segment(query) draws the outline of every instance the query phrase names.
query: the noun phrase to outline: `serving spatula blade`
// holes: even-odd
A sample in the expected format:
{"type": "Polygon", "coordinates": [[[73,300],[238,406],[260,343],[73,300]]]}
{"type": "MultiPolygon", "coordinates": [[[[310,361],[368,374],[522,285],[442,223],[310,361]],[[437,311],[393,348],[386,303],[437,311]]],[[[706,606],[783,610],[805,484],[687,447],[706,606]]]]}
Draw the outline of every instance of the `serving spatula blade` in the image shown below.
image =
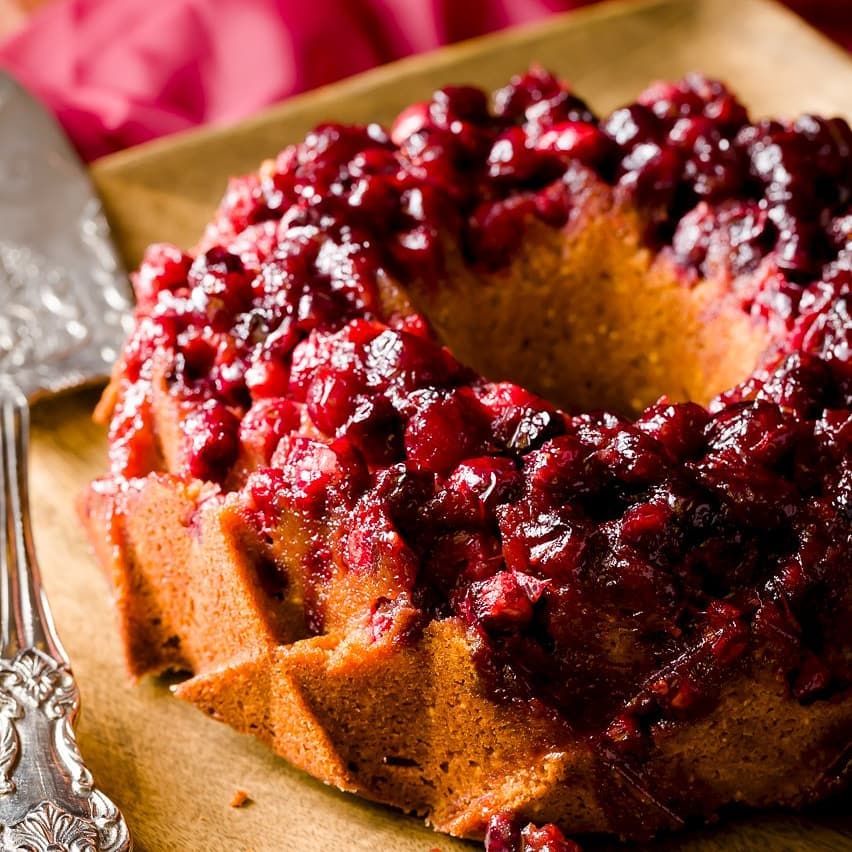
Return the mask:
{"type": "Polygon", "coordinates": [[[131,304],[126,276],[110,240],[102,209],[85,170],[54,120],[9,77],[0,74],[0,811],[0,850],[79,850],[83,852],[125,852],[132,847],[129,832],[120,810],[96,787],[77,747],[74,725],[79,711],[79,694],[66,653],[58,638],[35,558],[27,495],[27,443],[30,401],[41,394],[68,389],[105,376],[118,355],[129,321],[131,304]]]}
{"type": "Polygon", "coordinates": [[[110,237],[100,200],[94,191],[88,173],[54,119],[10,77],[0,72],[0,373],[14,375],[16,383],[31,400],[35,395],[67,389],[105,376],[115,362],[128,328],[132,303],[127,278],[110,237]]]}

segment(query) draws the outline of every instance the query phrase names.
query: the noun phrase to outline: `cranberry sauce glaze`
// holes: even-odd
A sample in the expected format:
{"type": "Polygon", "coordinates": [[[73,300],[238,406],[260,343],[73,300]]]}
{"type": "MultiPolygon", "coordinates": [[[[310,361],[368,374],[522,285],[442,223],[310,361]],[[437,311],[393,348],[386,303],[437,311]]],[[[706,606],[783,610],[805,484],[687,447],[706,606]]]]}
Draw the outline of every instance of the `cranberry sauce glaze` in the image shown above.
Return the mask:
{"type": "MultiPolygon", "coordinates": [[[[729,674],[759,658],[787,681],[792,701],[823,701],[849,687],[852,639],[847,576],[852,555],[852,319],[852,133],[844,120],[804,116],[792,122],[752,121],[725,86],[698,76],[652,86],[633,104],[600,119],[554,76],[535,68],[488,98],[478,88],[450,87],[403,111],[390,128],[323,125],[254,175],[233,181],[197,258],[166,246],[152,246],[135,278],[138,323],[124,353],[124,374],[111,428],[111,467],[118,478],[144,475],[157,465],[151,428],[151,385],[159,364],[184,415],[180,473],[241,490],[250,523],[272,536],[282,511],[297,512],[315,534],[316,583],[323,582],[323,560],[336,559],[357,577],[379,563],[392,566],[398,594],[371,602],[370,628],[376,638],[391,629],[413,638],[429,619],[456,617],[465,623],[492,696],[553,715],[616,755],[641,755],[652,727],[708,711],[729,674]],[[493,270],[508,261],[532,218],[560,227],[572,209],[570,170],[589,169],[642,211],[647,242],[683,268],[686,284],[728,265],[740,305],[778,328],[775,347],[751,378],[705,407],[662,399],[632,422],[614,413],[565,414],[516,385],[485,380],[456,361],[418,314],[387,315],[381,303],[380,278],[442,280],[444,241],[457,240],[468,263],[493,270]],[[748,277],[769,260],[773,274],[748,277]]],[[[492,824],[493,849],[509,849],[520,829],[504,816],[492,824]]],[[[324,630],[321,595],[306,595],[310,630],[324,630]]]]}

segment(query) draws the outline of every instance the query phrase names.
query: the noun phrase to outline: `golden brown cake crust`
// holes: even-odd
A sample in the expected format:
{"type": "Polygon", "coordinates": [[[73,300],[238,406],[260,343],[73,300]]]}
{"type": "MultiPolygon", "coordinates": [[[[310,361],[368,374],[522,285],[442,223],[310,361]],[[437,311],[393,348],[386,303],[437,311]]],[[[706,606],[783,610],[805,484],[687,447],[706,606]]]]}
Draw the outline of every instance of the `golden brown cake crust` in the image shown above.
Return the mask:
{"type": "Polygon", "coordinates": [[[691,803],[699,801],[707,817],[729,801],[762,808],[779,802],[794,807],[810,800],[831,777],[837,744],[851,736],[850,699],[806,707],[789,700],[785,684],[767,672],[759,659],[750,661],[728,685],[712,715],[655,734],[656,751],[639,778],[617,764],[602,783],[600,763],[586,742],[553,723],[517,708],[495,704],[483,691],[465,631],[454,621],[434,622],[416,644],[366,643],[358,631],[299,639],[299,614],[276,625],[258,623],[260,591],[244,568],[245,551],[226,502],[214,500],[200,511],[202,520],[185,523],[194,513],[182,482],[167,477],[145,481],[117,515],[105,510],[105,497],[90,490],[84,505],[94,543],[108,539],[102,518],[110,517],[121,530],[113,559],[126,576],[113,579],[122,633],[128,648],[130,671],[136,676],[173,668],[194,670],[195,675],[178,686],[175,694],[238,730],[258,736],[296,766],[337,787],[423,815],[438,829],[461,836],[483,836],[489,814],[509,809],[532,821],[570,824],[576,832],[608,831],[613,809],[635,811],[658,828],[678,827],[670,808],[657,807],[647,789],[691,803]],[[167,532],[168,551],[141,546],[167,532]],[[165,609],[139,589],[164,591],[165,609]],[[753,772],[754,765],[772,765],[772,772],[753,772]],[[131,576],[137,585],[132,592],[122,591],[131,576]],[[133,600],[133,612],[121,604],[126,597],[133,600]],[[210,588],[222,591],[211,599],[210,588]]]}

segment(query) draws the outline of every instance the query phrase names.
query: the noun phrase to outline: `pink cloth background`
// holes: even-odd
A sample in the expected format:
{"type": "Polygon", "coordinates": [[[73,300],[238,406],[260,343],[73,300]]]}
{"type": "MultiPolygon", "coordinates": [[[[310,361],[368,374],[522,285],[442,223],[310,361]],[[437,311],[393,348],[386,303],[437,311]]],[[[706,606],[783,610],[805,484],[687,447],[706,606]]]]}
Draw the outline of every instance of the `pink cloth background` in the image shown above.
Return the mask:
{"type": "MultiPolygon", "coordinates": [[[[0,62],[54,111],[86,159],[203,123],[233,121],[277,100],[399,57],[583,5],[595,0],[59,0],[37,13],[25,28],[0,46],[0,62]]],[[[846,47],[852,49],[852,0],[787,0],[846,47]]]]}

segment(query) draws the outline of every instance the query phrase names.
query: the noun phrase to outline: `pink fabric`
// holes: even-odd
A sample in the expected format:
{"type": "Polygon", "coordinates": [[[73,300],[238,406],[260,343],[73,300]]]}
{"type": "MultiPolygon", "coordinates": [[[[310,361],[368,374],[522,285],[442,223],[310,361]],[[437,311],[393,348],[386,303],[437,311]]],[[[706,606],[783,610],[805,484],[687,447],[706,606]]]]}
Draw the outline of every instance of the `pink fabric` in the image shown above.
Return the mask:
{"type": "MultiPolygon", "coordinates": [[[[86,159],[201,124],[235,121],[274,101],[402,56],[582,5],[591,0],[311,0],[59,0],[37,14],[26,28],[0,47],[0,62],[54,111],[86,159]]],[[[834,7],[851,30],[848,0],[790,0],[800,6],[834,7]]]]}

